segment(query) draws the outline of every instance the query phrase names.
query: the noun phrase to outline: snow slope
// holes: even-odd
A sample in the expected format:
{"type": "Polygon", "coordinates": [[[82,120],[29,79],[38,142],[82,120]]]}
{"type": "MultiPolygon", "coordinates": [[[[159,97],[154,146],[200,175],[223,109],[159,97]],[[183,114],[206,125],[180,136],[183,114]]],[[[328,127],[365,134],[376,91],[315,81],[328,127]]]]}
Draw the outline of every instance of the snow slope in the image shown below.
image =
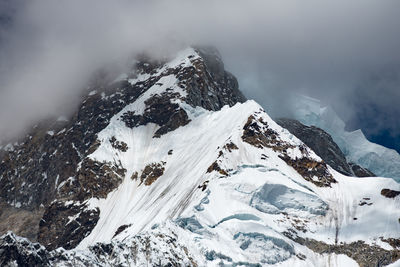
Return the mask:
{"type": "Polygon", "coordinates": [[[400,155],[396,151],[368,141],[360,129],[352,132],[345,131],[345,123],[339,117],[332,108],[322,106],[319,100],[304,96],[298,96],[293,102],[296,111],[295,118],[304,124],[309,126],[313,125],[321,128],[329,133],[345,155],[349,161],[357,164],[370,170],[378,176],[394,178],[400,181],[400,155]]]}

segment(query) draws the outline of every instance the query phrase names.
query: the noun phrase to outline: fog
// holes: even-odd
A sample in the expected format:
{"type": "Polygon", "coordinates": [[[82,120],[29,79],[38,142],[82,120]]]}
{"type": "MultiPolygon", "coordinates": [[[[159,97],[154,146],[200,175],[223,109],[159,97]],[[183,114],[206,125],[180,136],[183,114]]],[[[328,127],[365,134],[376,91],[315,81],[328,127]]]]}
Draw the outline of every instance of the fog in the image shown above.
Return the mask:
{"type": "Polygon", "coordinates": [[[377,0],[329,1],[308,0],[276,1],[269,0],[259,1],[217,1],[144,1],[68,0],[4,1],[0,5],[0,84],[0,137],[16,136],[41,118],[70,112],[75,108],[78,98],[94,71],[98,68],[111,65],[121,69],[127,66],[132,55],[145,51],[156,57],[172,54],[184,46],[192,44],[214,45],[221,51],[227,69],[237,76],[242,90],[246,96],[260,102],[274,116],[288,116],[294,112],[285,100],[295,93],[306,94],[320,99],[325,103],[333,106],[352,128],[363,127],[365,131],[388,131],[391,136],[400,136],[400,124],[396,121],[400,113],[399,101],[400,45],[400,2],[396,0],[381,1],[377,0]]]}

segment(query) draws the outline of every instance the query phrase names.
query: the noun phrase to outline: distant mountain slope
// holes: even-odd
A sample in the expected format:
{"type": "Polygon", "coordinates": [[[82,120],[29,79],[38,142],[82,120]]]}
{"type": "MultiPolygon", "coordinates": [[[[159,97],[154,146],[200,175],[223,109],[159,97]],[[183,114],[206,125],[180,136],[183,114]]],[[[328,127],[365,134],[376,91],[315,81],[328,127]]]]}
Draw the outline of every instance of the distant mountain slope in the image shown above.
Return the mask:
{"type": "Polygon", "coordinates": [[[320,128],[313,126],[307,126],[294,119],[281,118],[275,121],[282,127],[287,129],[298,138],[304,142],[308,146],[329,165],[337,171],[348,176],[367,177],[377,176],[365,168],[353,163],[348,163],[345,156],[329,134],[320,128]]]}
{"type": "Polygon", "coordinates": [[[349,162],[355,163],[371,171],[378,176],[394,178],[400,181],[400,154],[393,150],[368,141],[360,129],[352,132],[345,131],[345,124],[330,107],[323,107],[319,100],[304,96],[299,96],[292,100],[295,111],[295,119],[308,126],[316,126],[328,132],[343,152],[349,162]]]}

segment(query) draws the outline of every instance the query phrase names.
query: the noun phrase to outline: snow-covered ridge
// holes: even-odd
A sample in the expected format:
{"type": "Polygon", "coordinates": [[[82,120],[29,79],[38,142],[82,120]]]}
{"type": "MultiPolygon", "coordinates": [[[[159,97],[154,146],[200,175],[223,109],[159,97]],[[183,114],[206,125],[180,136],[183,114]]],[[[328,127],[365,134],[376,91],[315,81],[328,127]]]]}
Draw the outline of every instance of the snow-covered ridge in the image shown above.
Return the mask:
{"type": "MultiPolygon", "coordinates": [[[[92,155],[114,155],[116,161],[120,161],[129,171],[122,185],[104,200],[91,200],[92,205],[99,205],[101,217],[94,231],[79,245],[82,249],[97,242],[110,242],[119,225],[131,225],[115,238],[122,239],[161,225],[167,220],[172,220],[185,229],[200,250],[198,257],[205,254],[214,259],[209,262],[256,262],[263,264],[295,261],[295,254],[306,255],[308,264],[318,265],[310,259],[316,256],[311,251],[287,238],[283,233],[291,229],[303,238],[308,238],[329,244],[348,243],[362,240],[371,245],[378,244],[388,248],[379,238],[398,237],[399,224],[396,215],[399,201],[387,199],[380,195],[380,189],[387,187],[398,190],[400,186],[393,181],[382,178],[353,178],[344,176],[330,169],[337,182],[328,187],[319,187],[305,179],[291,167],[286,164],[273,149],[255,147],[242,141],[243,127],[251,116],[262,118],[272,130],[278,132],[280,139],[295,146],[290,152],[296,157],[300,157],[299,146],[303,143],[273,122],[257,103],[250,101],[216,112],[197,112],[190,123],[158,139],[151,138],[156,128],[153,124],[132,129],[121,126],[114,135],[134,149],[121,153],[102,146],[92,155]],[[164,174],[148,188],[138,181],[129,179],[132,172],[140,172],[147,163],[166,161],[164,174]],[[222,154],[218,151],[224,151],[219,162],[220,168],[228,171],[228,176],[217,172],[206,173],[207,168],[222,154]],[[225,144],[233,143],[237,149],[226,149],[225,144]],[[358,205],[368,198],[371,205],[358,205]],[[198,188],[206,183],[204,191],[198,188]],[[221,255],[227,256],[231,259],[226,261],[221,255]],[[167,154],[172,149],[172,155],[167,154]],[[250,244],[245,250],[245,244],[250,244]]],[[[311,150],[309,157],[320,160],[311,150]]],[[[322,262],[327,259],[321,258],[315,262],[322,262]]]]}

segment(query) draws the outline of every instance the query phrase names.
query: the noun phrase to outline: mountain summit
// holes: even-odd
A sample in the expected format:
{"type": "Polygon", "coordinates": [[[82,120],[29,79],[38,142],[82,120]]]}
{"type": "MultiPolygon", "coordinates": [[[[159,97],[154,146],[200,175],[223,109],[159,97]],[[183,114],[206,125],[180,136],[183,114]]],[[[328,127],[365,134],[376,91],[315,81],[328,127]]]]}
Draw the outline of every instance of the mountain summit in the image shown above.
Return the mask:
{"type": "Polygon", "coordinates": [[[113,81],[103,80],[90,88],[76,113],[70,117],[46,121],[34,127],[25,138],[15,143],[3,145],[0,150],[1,230],[11,230],[27,239],[8,231],[0,240],[0,265],[61,266],[358,266],[380,266],[392,264],[400,258],[400,231],[398,198],[400,187],[394,180],[376,177],[361,178],[346,176],[334,170],[311,149],[287,130],[276,124],[256,102],[246,99],[238,89],[238,83],[232,74],[226,71],[218,52],[211,48],[188,48],[181,51],[173,58],[164,62],[141,59],[136,62],[134,70],[113,81]]]}

